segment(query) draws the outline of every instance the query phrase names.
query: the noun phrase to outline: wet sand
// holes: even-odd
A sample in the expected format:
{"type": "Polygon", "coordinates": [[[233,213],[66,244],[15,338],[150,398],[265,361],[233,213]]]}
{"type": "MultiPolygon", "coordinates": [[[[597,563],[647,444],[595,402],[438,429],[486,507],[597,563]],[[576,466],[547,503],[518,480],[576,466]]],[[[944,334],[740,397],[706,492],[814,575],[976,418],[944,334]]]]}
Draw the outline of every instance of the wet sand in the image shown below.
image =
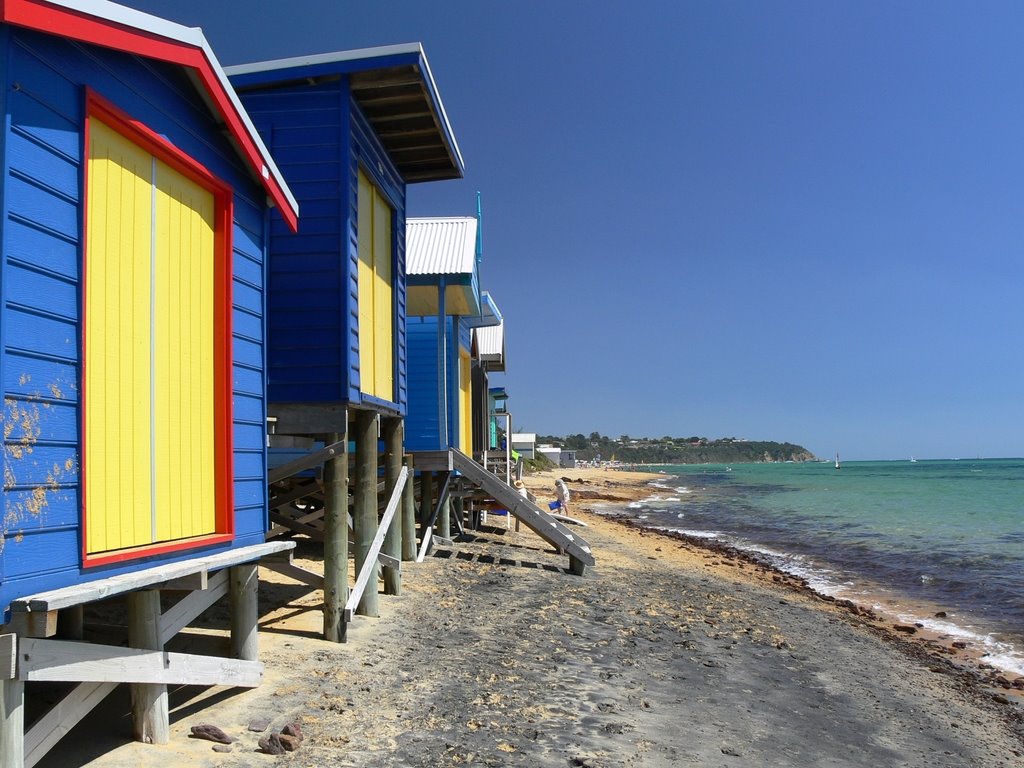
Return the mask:
{"type": "MultiPolygon", "coordinates": [[[[567,573],[567,559],[548,550],[531,532],[493,528],[439,549],[424,564],[404,564],[403,596],[381,597],[382,617],[354,621],[344,646],[318,640],[321,620],[318,593],[261,570],[261,658],[268,668],[265,683],[252,691],[184,688],[172,693],[172,738],[166,747],[129,743],[123,691],[39,765],[125,768],[151,765],[454,766],[1024,766],[1024,725],[1019,698],[984,685],[979,675],[915,638],[892,632],[874,618],[816,597],[796,583],[733,555],[639,530],[587,511],[595,504],[623,503],[649,495],[649,475],[568,469],[575,502],[570,513],[590,524],[582,532],[594,549],[598,565],[581,578],[567,573]],[[307,736],[298,751],[276,757],[255,752],[259,734],[246,728],[257,719],[270,720],[270,731],[298,721],[307,736]],[[188,738],[190,726],[212,722],[237,739],[230,753],[214,753],[211,743],[188,738]]],[[[223,644],[224,609],[214,609],[185,645],[223,644]]],[[[527,479],[542,501],[553,499],[553,473],[527,479]]],[[[320,567],[315,546],[300,547],[307,567],[320,567]]]]}

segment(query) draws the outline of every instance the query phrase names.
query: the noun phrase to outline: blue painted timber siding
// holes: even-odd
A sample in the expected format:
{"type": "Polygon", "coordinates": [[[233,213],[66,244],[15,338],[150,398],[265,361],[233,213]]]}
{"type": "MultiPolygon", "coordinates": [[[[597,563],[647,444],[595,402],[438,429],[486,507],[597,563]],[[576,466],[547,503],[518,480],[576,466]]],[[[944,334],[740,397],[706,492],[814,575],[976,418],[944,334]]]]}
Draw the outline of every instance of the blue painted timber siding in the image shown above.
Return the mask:
{"type": "Polygon", "coordinates": [[[234,189],[233,270],[234,541],[202,550],[206,553],[263,542],[266,528],[264,290],[265,247],[268,216],[263,188],[253,180],[182,69],[40,33],[2,27],[3,85],[2,175],[0,233],[2,289],[0,376],[4,391],[4,512],[0,556],[0,611],[15,597],[195,556],[196,550],[160,555],[105,567],[81,568],[79,456],[80,327],[84,88],[89,87],[196,159],[234,189]]]}
{"type": "Polygon", "coordinates": [[[347,76],[319,84],[253,85],[248,75],[246,90],[239,95],[300,204],[299,232],[293,235],[278,215],[271,218],[268,296],[268,392],[271,403],[344,403],[405,413],[408,396],[405,323],[406,305],[405,262],[405,184],[349,91],[347,76]],[[381,401],[361,393],[359,362],[358,211],[358,172],[361,167],[394,208],[393,251],[395,401],[381,401]]]}
{"type": "Polygon", "coordinates": [[[439,424],[437,338],[437,317],[410,317],[407,322],[408,364],[409,394],[407,415],[405,421],[405,438],[406,450],[413,451],[442,449],[439,424]]]}
{"type": "Polygon", "coordinates": [[[410,451],[440,450],[458,443],[459,427],[459,354],[470,350],[471,330],[460,317],[446,317],[446,337],[447,415],[448,439],[446,445],[439,427],[438,318],[409,316],[408,321],[408,355],[409,401],[405,427],[406,449],[410,451]],[[452,343],[453,338],[458,338],[458,345],[452,343]]]}

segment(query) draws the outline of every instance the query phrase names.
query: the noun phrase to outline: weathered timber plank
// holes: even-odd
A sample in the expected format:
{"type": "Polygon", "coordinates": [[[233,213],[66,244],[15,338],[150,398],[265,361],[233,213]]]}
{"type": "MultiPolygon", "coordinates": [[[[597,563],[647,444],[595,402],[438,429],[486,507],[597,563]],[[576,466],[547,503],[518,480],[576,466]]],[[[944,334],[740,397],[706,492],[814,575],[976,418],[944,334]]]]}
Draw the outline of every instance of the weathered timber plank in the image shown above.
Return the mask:
{"type": "Polygon", "coordinates": [[[108,682],[112,683],[215,685],[255,687],[262,681],[263,665],[258,662],[197,655],[73,642],[26,638],[21,640],[18,679],[24,681],[108,682]]]}
{"type": "Polygon", "coordinates": [[[321,489],[320,483],[314,479],[308,482],[297,486],[286,491],[271,497],[269,505],[271,509],[277,509],[315,493],[319,493],[321,489]]]}
{"type": "Polygon", "coordinates": [[[279,562],[263,562],[263,566],[275,572],[320,590],[324,589],[324,578],[317,574],[299,567],[291,563],[279,562]]]}
{"type": "Polygon", "coordinates": [[[24,737],[25,750],[24,767],[31,768],[62,738],[84,717],[117,687],[117,683],[81,683],[33,724],[24,737]]]}
{"type": "Polygon", "coordinates": [[[6,680],[15,678],[16,673],[17,635],[11,633],[0,635],[0,679],[6,680]]]}
{"type": "Polygon", "coordinates": [[[255,560],[274,552],[294,548],[294,541],[277,541],[244,547],[207,556],[202,556],[176,563],[168,564],[24,597],[11,601],[11,612],[40,612],[58,609],[102,599],[134,590],[146,588],[205,569],[212,571],[255,560]]]}
{"type": "Polygon", "coordinates": [[[207,589],[209,576],[207,570],[204,569],[195,573],[169,580],[152,586],[153,589],[167,590],[188,591],[203,590],[207,589]]]}
{"type": "Polygon", "coordinates": [[[209,578],[207,590],[194,592],[184,597],[160,616],[160,639],[161,645],[165,644],[203,612],[228,592],[228,574],[227,570],[221,570],[209,578]]]}
{"type": "Polygon", "coordinates": [[[345,441],[338,441],[317,450],[274,468],[268,471],[268,482],[273,483],[287,478],[311,468],[316,467],[333,458],[344,453],[345,441]]]}
{"type": "Polygon", "coordinates": [[[413,455],[416,470],[421,471],[450,471],[454,468],[450,451],[417,451],[413,455]]]}
{"type": "Polygon", "coordinates": [[[282,435],[320,435],[328,433],[347,433],[348,411],[344,405],[333,405],[290,403],[268,403],[268,415],[276,418],[275,433],[282,435]]]}

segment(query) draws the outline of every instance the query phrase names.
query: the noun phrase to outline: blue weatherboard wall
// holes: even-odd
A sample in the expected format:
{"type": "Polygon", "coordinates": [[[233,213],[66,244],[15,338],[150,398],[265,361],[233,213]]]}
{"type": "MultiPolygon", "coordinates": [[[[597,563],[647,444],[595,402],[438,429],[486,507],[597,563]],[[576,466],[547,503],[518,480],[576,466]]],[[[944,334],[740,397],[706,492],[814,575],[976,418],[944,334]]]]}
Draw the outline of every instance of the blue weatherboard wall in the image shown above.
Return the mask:
{"type": "Polygon", "coordinates": [[[268,392],[271,403],[346,403],[379,407],[404,415],[407,401],[405,320],[406,308],[405,257],[405,184],[350,93],[348,76],[315,85],[253,85],[250,75],[239,95],[300,204],[302,214],[297,235],[291,233],[278,215],[272,218],[268,288],[268,392]],[[357,185],[360,167],[388,199],[395,212],[393,227],[394,336],[396,401],[390,404],[361,394],[359,370],[357,185]]]}
{"type": "Polygon", "coordinates": [[[448,401],[447,412],[448,440],[446,445],[439,429],[438,358],[438,317],[408,317],[408,371],[410,391],[405,429],[406,449],[410,451],[441,450],[457,444],[459,432],[458,392],[459,388],[458,368],[460,351],[470,351],[471,329],[461,317],[446,317],[446,368],[448,401]],[[458,344],[453,344],[453,338],[458,338],[458,344]]]}
{"type": "Polygon", "coordinates": [[[234,452],[235,540],[202,553],[263,542],[266,521],[263,284],[265,234],[269,223],[264,190],[249,174],[185,73],[178,67],[34,32],[0,26],[3,90],[0,98],[6,124],[0,136],[2,168],[2,308],[0,330],[4,338],[0,366],[4,389],[4,512],[0,558],[0,611],[15,597],[197,555],[193,550],[83,571],[80,565],[79,414],[83,119],[86,85],[193,157],[234,189],[233,258],[234,452]]]}

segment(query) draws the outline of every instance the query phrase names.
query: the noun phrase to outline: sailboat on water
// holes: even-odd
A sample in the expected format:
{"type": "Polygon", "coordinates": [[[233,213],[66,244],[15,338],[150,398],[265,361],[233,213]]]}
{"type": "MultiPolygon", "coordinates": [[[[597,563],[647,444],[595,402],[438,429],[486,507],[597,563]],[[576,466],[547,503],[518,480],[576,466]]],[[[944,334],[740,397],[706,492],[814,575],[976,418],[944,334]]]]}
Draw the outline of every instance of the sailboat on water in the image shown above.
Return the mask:
{"type": "Polygon", "coordinates": [[[840,471],[841,467],[839,454],[837,451],[835,461],[835,469],[840,471]]]}

